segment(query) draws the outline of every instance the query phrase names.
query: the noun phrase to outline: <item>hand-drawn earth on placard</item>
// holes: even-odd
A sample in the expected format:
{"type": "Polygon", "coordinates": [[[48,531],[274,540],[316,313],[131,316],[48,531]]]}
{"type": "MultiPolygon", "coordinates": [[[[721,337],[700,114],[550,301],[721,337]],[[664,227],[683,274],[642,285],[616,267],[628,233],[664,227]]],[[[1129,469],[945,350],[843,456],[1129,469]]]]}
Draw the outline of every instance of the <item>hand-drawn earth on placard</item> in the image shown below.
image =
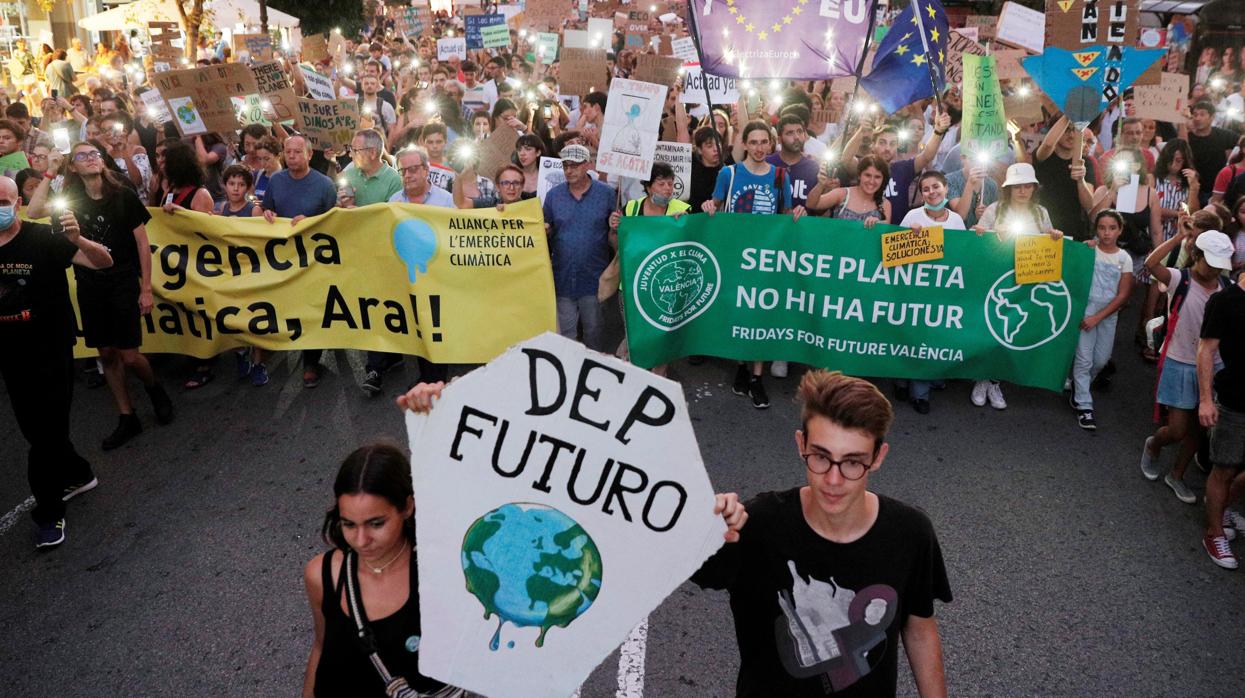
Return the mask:
{"type": "MultiPolygon", "coordinates": [[[[601,589],[602,561],[597,545],[580,525],[561,511],[540,504],[510,503],[493,510],[477,519],[468,529],[464,537],[461,555],[467,590],[477,597],[484,608],[484,618],[498,615],[498,626],[489,646],[494,652],[501,646],[501,627],[508,621],[519,627],[540,627],[536,647],[543,646],[546,633],[553,626],[566,627],[588,610],[601,589]]],[[[515,642],[509,641],[506,647],[513,648],[515,642]]]]}

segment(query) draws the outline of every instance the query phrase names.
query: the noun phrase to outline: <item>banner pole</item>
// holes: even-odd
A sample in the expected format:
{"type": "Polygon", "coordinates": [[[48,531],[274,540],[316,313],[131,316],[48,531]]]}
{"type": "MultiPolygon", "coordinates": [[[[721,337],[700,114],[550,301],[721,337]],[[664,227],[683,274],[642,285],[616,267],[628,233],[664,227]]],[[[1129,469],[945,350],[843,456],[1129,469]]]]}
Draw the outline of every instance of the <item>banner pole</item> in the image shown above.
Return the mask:
{"type": "Polygon", "coordinates": [[[913,9],[914,16],[918,25],[918,33],[920,36],[924,54],[926,59],[926,64],[934,97],[936,101],[938,111],[943,111],[943,106],[940,91],[938,90],[937,77],[930,53],[923,20],[921,16],[919,0],[912,0],[911,5],[913,9]]]}
{"type": "Polygon", "coordinates": [[[846,144],[849,137],[854,106],[860,87],[864,65],[868,55],[868,50],[871,43],[875,28],[877,16],[876,2],[871,6],[868,26],[863,47],[854,72],[855,82],[850,100],[845,102],[845,109],[846,113],[843,118],[842,128],[837,141],[840,147],[846,144]]]}

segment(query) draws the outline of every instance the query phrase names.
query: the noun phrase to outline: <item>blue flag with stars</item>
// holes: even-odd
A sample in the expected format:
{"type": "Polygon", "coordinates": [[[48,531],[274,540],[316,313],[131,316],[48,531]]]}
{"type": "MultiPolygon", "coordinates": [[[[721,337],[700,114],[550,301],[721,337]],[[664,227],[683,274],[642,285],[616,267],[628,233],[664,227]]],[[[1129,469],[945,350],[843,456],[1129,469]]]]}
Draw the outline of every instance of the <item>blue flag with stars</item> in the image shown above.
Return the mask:
{"type": "Polygon", "coordinates": [[[949,39],[949,26],[945,10],[939,0],[902,0],[908,4],[895,20],[879,46],[872,65],[872,71],[861,80],[861,86],[890,114],[916,101],[935,96],[935,83],[940,94],[945,87],[945,54],[949,39]],[[919,7],[920,16],[913,11],[919,7]]]}

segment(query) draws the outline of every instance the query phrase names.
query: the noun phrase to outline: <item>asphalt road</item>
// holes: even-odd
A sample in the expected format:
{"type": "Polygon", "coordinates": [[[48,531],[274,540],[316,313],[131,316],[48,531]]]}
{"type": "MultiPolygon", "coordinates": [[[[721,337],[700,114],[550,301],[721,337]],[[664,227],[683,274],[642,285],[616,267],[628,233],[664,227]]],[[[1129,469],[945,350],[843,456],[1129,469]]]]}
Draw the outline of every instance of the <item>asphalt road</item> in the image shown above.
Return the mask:
{"type": "MultiPolygon", "coordinates": [[[[153,427],[118,452],[102,453],[98,443],[115,422],[106,390],[77,391],[73,435],[100,475],[101,487],[70,504],[66,545],[45,555],[32,550],[33,527],[20,508],[27,495],[23,442],[6,403],[0,412],[0,513],[19,511],[0,523],[0,694],[16,696],[277,696],[297,693],[312,634],[300,578],[303,563],[325,547],[317,535],[336,467],[352,447],[375,438],[406,442],[400,413],[386,399],[367,400],[356,387],[363,360],[355,351],[326,354],[333,373],[316,390],[304,391],[292,355],[280,355],[265,389],[233,382],[222,358],[217,381],[194,393],[171,390],[180,413],[173,426],[153,427]]],[[[890,458],[870,483],[877,490],[922,507],[933,519],[944,553],[956,601],[938,608],[951,695],[1048,696],[1240,696],[1245,653],[1245,574],[1215,568],[1200,547],[1202,507],[1180,504],[1164,485],[1143,480],[1136,463],[1149,423],[1152,371],[1121,341],[1114,387],[1098,397],[1099,432],[1082,433],[1061,395],[1008,386],[1008,411],[972,407],[965,381],[934,394],[933,413],[925,417],[898,405],[890,458]]],[[[730,393],[726,363],[678,367],[714,486],[747,494],[799,485],[805,476],[792,444],[795,377],[769,381],[774,406],[762,413],[730,393]]],[[[650,696],[731,696],[738,659],[726,597],[684,584],[650,617],[643,691],[650,696]]],[[[584,686],[583,696],[613,696],[619,668],[616,655],[603,663],[584,686]]],[[[392,393],[415,376],[413,360],[404,374],[390,374],[392,393]]],[[[1193,467],[1185,478],[1200,495],[1205,477],[1193,467]]],[[[901,666],[901,694],[916,693],[901,666]]],[[[151,425],[149,404],[139,402],[144,424],[151,425]]]]}

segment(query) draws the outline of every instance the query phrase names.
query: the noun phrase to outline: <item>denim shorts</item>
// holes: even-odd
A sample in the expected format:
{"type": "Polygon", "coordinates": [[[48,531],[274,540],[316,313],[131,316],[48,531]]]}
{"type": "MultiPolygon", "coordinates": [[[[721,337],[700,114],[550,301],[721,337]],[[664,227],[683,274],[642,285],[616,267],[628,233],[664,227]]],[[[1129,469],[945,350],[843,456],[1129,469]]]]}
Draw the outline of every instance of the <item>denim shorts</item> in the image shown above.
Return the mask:
{"type": "Polygon", "coordinates": [[[1167,358],[1163,362],[1157,390],[1157,402],[1170,408],[1189,410],[1197,410],[1199,399],[1196,366],[1167,358]]]}

